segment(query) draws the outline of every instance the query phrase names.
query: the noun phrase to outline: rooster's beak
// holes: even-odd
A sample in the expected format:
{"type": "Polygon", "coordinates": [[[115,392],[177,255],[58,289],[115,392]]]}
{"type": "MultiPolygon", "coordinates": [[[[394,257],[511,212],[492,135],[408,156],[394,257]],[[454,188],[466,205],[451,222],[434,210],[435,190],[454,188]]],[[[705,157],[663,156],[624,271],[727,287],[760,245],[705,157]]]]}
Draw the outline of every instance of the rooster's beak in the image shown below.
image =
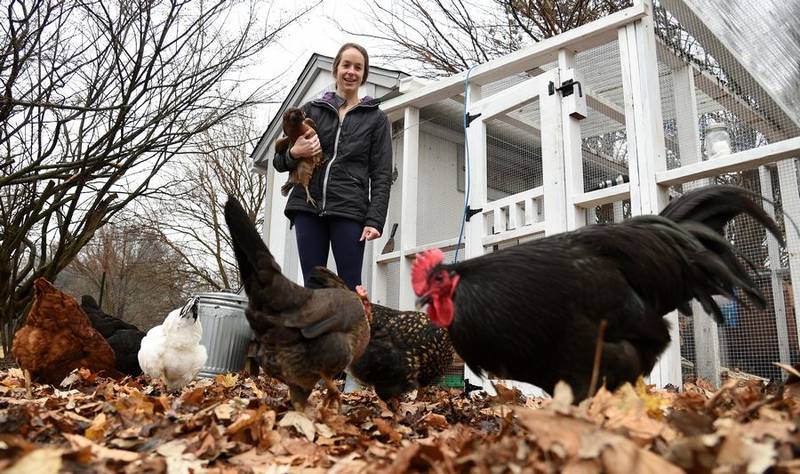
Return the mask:
{"type": "Polygon", "coordinates": [[[422,309],[428,304],[431,302],[431,296],[428,294],[421,296],[417,298],[415,302],[415,306],[418,311],[422,309]]]}

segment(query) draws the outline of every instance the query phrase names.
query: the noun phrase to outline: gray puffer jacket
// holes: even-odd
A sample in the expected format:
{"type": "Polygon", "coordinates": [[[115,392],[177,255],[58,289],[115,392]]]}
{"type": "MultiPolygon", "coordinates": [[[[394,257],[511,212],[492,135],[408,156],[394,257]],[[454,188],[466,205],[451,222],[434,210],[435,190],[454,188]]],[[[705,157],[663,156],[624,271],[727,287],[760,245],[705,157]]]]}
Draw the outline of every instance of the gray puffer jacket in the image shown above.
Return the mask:
{"type": "MultiPolygon", "coordinates": [[[[304,104],[301,109],[315,122],[324,157],[322,165],[314,172],[309,189],[312,196],[317,202],[316,208],[306,202],[303,187],[296,184],[290,193],[285,211],[286,216],[292,221],[296,212],[311,212],[322,216],[329,215],[349,218],[375,228],[382,233],[388,206],[391,182],[392,144],[390,123],[384,112],[379,109],[380,100],[367,97],[349,111],[340,123],[338,110],[345,100],[330,91],[320,98],[304,104]]],[[[287,172],[297,167],[297,161],[290,157],[288,152],[275,154],[273,165],[278,172],[287,172]]]]}

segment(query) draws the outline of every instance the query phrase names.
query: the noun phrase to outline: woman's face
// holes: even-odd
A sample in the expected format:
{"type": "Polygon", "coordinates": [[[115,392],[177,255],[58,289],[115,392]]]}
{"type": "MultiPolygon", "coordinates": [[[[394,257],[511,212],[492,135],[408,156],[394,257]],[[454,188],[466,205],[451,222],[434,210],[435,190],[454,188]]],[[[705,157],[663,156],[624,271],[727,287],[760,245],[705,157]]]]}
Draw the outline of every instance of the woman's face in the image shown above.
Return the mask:
{"type": "Polygon", "coordinates": [[[340,64],[339,62],[335,75],[337,90],[342,96],[349,96],[357,93],[362,81],[364,74],[364,59],[361,53],[357,49],[349,48],[342,53],[340,64]]]}

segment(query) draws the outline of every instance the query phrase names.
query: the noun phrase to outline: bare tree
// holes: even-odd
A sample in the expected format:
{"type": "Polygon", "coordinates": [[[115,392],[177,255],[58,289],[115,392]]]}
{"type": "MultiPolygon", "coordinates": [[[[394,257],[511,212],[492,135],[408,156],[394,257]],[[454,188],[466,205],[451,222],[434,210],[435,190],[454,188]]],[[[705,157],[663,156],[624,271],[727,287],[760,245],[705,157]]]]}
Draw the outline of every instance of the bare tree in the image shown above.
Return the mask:
{"type": "Polygon", "coordinates": [[[290,23],[309,10],[302,7],[277,19],[263,19],[267,6],[217,0],[200,2],[156,0],[80,0],[11,0],[0,23],[3,39],[0,49],[0,245],[0,319],[3,345],[6,350],[32,296],[32,279],[42,276],[52,279],[82,250],[97,230],[139,197],[155,194],[168,183],[156,178],[162,168],[176,155],[193,151],[193,138],[262,99],[265,90],[258,90],[241,98],[238,83],[229,79],[250,62],[290,23]]]}
{"type": "Polygon", "coordinates": [[[388,62],[412,62],[424,76],[433,77],[460,72],[472,66],[512,52],[525,45],[540,41],[615,12],[631,4],[631,0],[493,0],[486,2],[463,0],[395,0],[391,2],[370,4],[367,14],[380,33],[366,34],[349,31],[343,24],[338,26],[349,33],[382,40],[392,46],[378,55],[388,62]]]}
{"type": "Polygon", "coordinates": [[[162,241],[161,236],[148,231],[135,222],[122,225],[108,225],[101,228],[64,271],[58,277],[63,290],[76,296],[87,294],[94,296],[106,312],[135,325],[144,331],[161,322],[169,311],[183,304],[190,291],[190,284],[181,268],[181,257],[162,241]]]}
{"type": "Polygon", "coordinates": [[[197,290],[214,291],[238,288],[240,284],[229,236],[223,215],[223,207],[228,195],[236,196],[254,220],[261,214],[266,185],[264,176],[252,172],[249,154],[260,135],[254,126],[252,118],[244,116],[205,132],[200,136],[199,151],[172,165],[176,183],[171,190],[169,198],[149,201],[141,217],[151,231],[159,233],[163,242],[181,257],[182,270],[187,273],[186,278],[195,282],[197,290]]]}

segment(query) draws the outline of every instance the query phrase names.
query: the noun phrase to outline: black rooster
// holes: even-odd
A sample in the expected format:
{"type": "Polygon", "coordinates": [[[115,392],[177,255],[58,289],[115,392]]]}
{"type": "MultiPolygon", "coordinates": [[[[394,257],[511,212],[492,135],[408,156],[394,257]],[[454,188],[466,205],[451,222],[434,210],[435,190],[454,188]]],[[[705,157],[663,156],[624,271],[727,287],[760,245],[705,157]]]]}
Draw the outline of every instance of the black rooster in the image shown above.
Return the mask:
{"type": "Polygon", "coordinates": [[[236,260],[249,302],[245,315],[258,340],[258,362],[267,374],[289,385],[291,401],[295,410],[302,411],[312,390],[320,379],[324,379],[327,389],[326,403],[338,401],[339,391],[332,380],[333,376],[341,372],[363,353],[369,341],[369,302],[361,287],[356,288],[359,293],[337,288],[313,289],[301,287],[285,277],[258,233],[253,222],[237,200],[230,195],[225,205],[225,218],[230,232],[236,260]]]}
{"type": "Polygon", "coordinates": [[[437,326],[447,327],[454,347],[471,368],[501,377],[531,383],[551,392],[560,379],[571,385],[577,401],[588,396],[597,336],[602,320],[607,322],[603,340],[600,376],[610,390],[649,372],[670,341],[668,324],[663,316],[676,309],[691,315],[690,301],[694,298],[722,324],[722,312],[711,296],[721,295],[741,301],[737,288],[761,307],[766,303],[723,234],[723,225],[742,212],[751,216],[781,240],[777,224],[750,198],[753,193],[733,186],[713,186],[692,191],[672,201],[658,216],[639,216],[621,223],[587,226],[577,230],[540,239],[453,264],[442,263],[442,253],[436,249],[418,254],[412,270],[413,285],[419,304],[428,304],[428,315],[437,326]]]}
{"type": "Polygon", "coordinates": [[[146,335],[135,326],[103,312],[93,297],[89,295],[83,295],[81,299],[81,307],[87,315],[93,327],[104,337],[115,353],[116,363],[116,369],[121,373],[132,376],[137,376],[142,373],[137,356],[141,344],[141,340],[146,335]]]}
{"type": "MultiPolygon", "coordinates": [[[[446,330],[438,328],[431,324],[425,313],[416,311],[400,311],[371,302],[372,316],[370,327],[370,341],[363,355],[349,366],[348,372],[363,384],[373,386],[378,396],[384,400],[391,400],[416,388],[428,386],[439,382],[453,360],[453,349],[446,330]]],[[[346,284],[335,274],[325,267],[315,267],[310,274],[307,285],[312,288],[347,288],[346,284]]]]}

